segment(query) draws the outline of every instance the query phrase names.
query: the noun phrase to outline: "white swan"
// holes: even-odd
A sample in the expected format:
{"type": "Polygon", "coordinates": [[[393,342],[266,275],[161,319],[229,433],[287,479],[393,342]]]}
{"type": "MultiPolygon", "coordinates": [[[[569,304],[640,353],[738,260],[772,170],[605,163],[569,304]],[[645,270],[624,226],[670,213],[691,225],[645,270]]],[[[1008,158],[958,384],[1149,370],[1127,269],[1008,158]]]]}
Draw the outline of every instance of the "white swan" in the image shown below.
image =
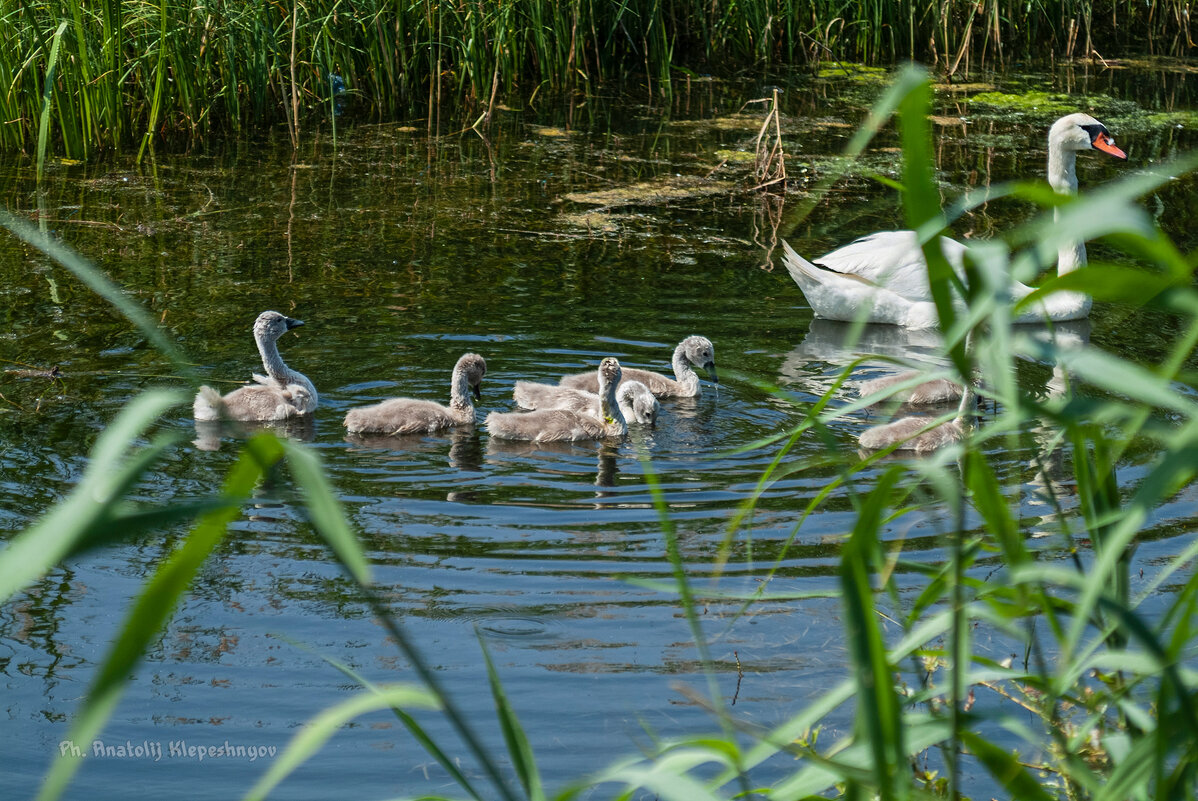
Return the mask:
{"type": "MultiPolygon", "coordinates": [[[[867,321],[917,328],[936,327],[938,318],[928,284],[926,263],[915,231],[876,232],[817,259],[813,265],[784,243],[783,264],[802,291],[816,316],[850,322],[864,316],[867,321]]],[[[1103,124],[1088,115],[1077,112],[1055,121],[1048,134],[1048,182],[1057,193],[1075,194],[1077,187],[1075,164],[1078,151],[1097,149],[1121,159],[1127,159],[1103,124]]],[[[1020,322],[1079,320],[1089,314],[1091,299],[1082,292],[1058,292],[1045,299],[1041,305],[1016,319],[1020,322]]],[[[1063,244],[1058,254],[1057,273],[1062,275],[1085,265],[1086,253],[1083,242],[1063,244]]],[[[963,275],[963,260],[967,245],[941,236],[941,252],[958,275],[963,275]]],[[[1011,296],[1018,301],[1034,289],[1012,281],[1011,296]]]]}
{"type": "MultiPolygon", "coordinates": [[[[713,345],[707,338],[700,336],[690,336],[679,343],[674,352],[672,362],[675,378],[672,379],[655,372],[633,368],[623,370],[624,381],[636,380],[644,384],[655,397],[698,397],[701,391],[699,377],[691,365],[703,368],[709,375],[712,381],[718,384],[713,345]]],[[[558,382],[561,386],[585,390],[593,393],[598,392],[598,380],[595,372],[565,376],[558,382]]]]}
{"type": "Polygon", "coordinates": [[[373,434],[388,435],[436,432],[453,426],[473,424],[475,420],[475,411],[471,398],[471,392],[476,400],[481,396],[479,385],[486,372],[486,363],[482,356],[472,353],[466,353],[458,359],[453,369],[451,380],[451,399],[448,407],[432,401],[406,398],[393,398],[370,406],[349,410],[343,423],[350,434],[373,434]]]}
{"type": "Polygon", "coordinates": [[[616,358],[606,357],[600,364],[596,377],[599,388],[600,406],[599,416],[568,409],[544,409],[522,413],[491,413],[485,421],[489,433],[496,438],[542,442],[579,441],[623,438],[627,432],[627,423],[616,400],[616,388],[621,379],[621,368],[616,358]]]}
{"type": "Polygon", "coordinates": [[[862,432],[858,439],[861,448],[871,450],[880,450],[896,446],[897,451],[912,451],[919,455],[930,453],[952,443],[959,442],[965,435],[969,422],[969,412],[974,402],[975,393],[972,386],[966,386],[961,394],[961,401],[955,418],[939,425],[928,428],[933,418],[913,416],[904,417],[887,424],[872,427],[862,432]]]}
{"type": "Polygon", "coordinates": [[[283,420],[312,414],[317,407],[318,397],[314,386],[307,377],[287,367],[277,349],[277,340],[290,329],[303,325],[302,321],[287,317],[276,311],[265,311],[258,316],[253,327],[254,337],[268,376],[254,375],[255,384],[239,388],[222,397],[217,391],[207,386],[201,386],[194,402],[193,409],[195,420],[212,421],[224,419],[242,421],[262,421],[283,420]]]}
{"type": "MultiPolygon", "coordinates": [[[[601,400],[598,394],[582,390],[527,381],[516,381],[513,390],[513,396],[518,406],[528,410],[547,409],[565,409],[600,416],[601,400]]],[[[619,384],[616,394],[616,401],[627,422],[654,426],[660,410],[660,404],[644,384],[635,380],[624,380],[619,384]]]]}

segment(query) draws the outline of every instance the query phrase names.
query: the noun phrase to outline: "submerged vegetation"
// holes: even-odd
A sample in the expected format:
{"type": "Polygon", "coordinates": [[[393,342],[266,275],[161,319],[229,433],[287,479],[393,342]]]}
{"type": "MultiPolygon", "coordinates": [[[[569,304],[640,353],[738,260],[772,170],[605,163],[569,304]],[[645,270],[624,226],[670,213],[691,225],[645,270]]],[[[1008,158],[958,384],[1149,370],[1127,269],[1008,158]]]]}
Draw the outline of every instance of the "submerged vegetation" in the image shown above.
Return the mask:
{"type": "Polygon", "coordinates": [[[0,149],[33,152],[41,132],[54,138],[62,156],[79,160],[102,148],[144,146],[158,139],[189,142],[285,122],[294,144],[312,116],[337,112],[333,97],[346,88],[352,103],[374,119],[395,119],[419,112],[433,128],[443,106],[482,122],[501,100],[525,102],[546,93],[591,92],[600,84],[636,73],[652,97],[668,94],[674,84],[703,74],[807,65],[816,72],[850,60],[876,66],[913,58],[948,74],[1025,58],[1111,58],[1124,55],[1187,55],[1192,47],[1188,4],[1179,0],[1035,1],[985,0],[872,0],[849,4],[807,0],[747,0],[740,2],[653,0],[613,3],[588,0],[515,0],[504,2],[424,0],[408,3],[368,0],[347,5],[330,0],[278,3],[219,0],[209,3],[54,0],[0,0],[0,149]]]}
{"type": "MultiPolygon", "coordinates": [[[[1155,226],[1137,199],[1196,166],[1192,159],[1140,174],[1063,203],[1058,224],[1049,208],[1001,241],[975,246],[964,287],[969,307],[958,315],[947,299],[954,278],[944,264],[929,268],[953,376],[960,381],[980,371],[995,412],[958,446],[925,461],[901,462],[843,452],[828,428],[834,418],[851,412],[837,391],[853,367],[816,404],[797,410],[798,426],[751,447],[777,447],[778,455],[758,491],[833,463],[839,471],[795,524],[834,496],[852,515],[837,552],[842,617],[851,673],[792,718],[769,728],[739,716],[714,679],[740,667],[712,662],[700,621],[706,587],[686,560],[704,558],[684,549],[650,463],[645,464],[673,577],[661,586],[673,592],[711,684],[696,702],[712,710],[712,733],[665,743],[558,791],[557,798],[652,795],[674,799],[842,797],[846,798],[1015,797],[1023,799],[1192,798],[1198,790],[1198,679],[1191,666],[1198,635],[1197,543],[1154,559],[1151,574],[1133,584],[1131,553],[1155,524],[1161,505],[1195,480],[1198,401],[1177,390],[1198,343],[1198,297],[1191,263],[1155,226]],[[1021,309],[1049,292],[1083,288],[1104,302],[1155,307],[1175,317],[1180,332],[1158,363],[1143,367],[1091,347],[1012,324],[1021,309]],[[1097,264],[1053,281],[1016,306],[999,287],[1040,270],[1063,236],[1104,237],[1138,259],[1139,268],[1097,264]],[[1033,464],[1051,512],[1030,524],[1019,517],[1024,478],[996,469],[992,450],[1013,446],[1030,419],[1047,431],[1033,464]],[[942,563],[910,557],[882,533],[887,522],[922,513],[946,544],[942,563]],[[1063,377],[1059,391],[1038,397],[1017,384],[1017,363],[1026,357],[1055,366],[1063,377]],[[855,726],[837,739],[820,728],[834,711],[855,701],[855,726]],[[787,460],[800,437],[822,437],[830,446],[816,461],[787,460]],[[1128,453],[1151,445],[1130,483],[1115,481],[1128,453]],[[981,339],[977,349],[963,346],[970,332],[981,339]],[[1076,494],[1076,511],[1056,493],[1076,494]]],[[[64,559],[146,530],[195,523],[159,565],[133,604],[72,725],[71,738],[86,742],[103,731],[137,662],[265,474],[285,460],[307,506],[309,519],[421,684],[379,686],[347,665],[334,664],[363,690],[313,718],[248,793],[263,798],[292,771],[359,714],[389,709],[465,798],[550,798],[517,713],[536,698],[508,697],[486,651],[482,652],[507,754],[490,754],[423,658],[392,607],[376,595],[367,559],[313,449],[264,433],[247,441],[222,488],[212,487],[210,497],[158,508],[125,498],[180,441],[170,433],[146,435],[182,393],[154,390],[133,399],[93,446],[91,464],[73,493],[0,551],[0,602],[11,599],[64,559]],[[434,708],[447,717],[461,743],[436,743],[411,713],[434,708]]],[[[933,180],[928,80],[911,68],[886,92],[845,152],[854,158],[897,111],[901,125],[905,221],[929,243],[954,220],[944,217],[933,180]]],[[[60,262],[113,303],[187,376],[187,361],[144,314],[88,265],[26,224],[5,220],[15,234],[60,262]]],[[[772,571],[731,546],[753,536],[753,502],[736,517],[716,563],[760,577],[762,592],[740,599],[746,610],[758,603],[803,604],[768,591],[772,571]]],[[[1003,194],[1047,206],[1063,202],[1040,186],[1020,183],[962,201],[957,214],[1003,194]]],[[[55,761],[41,797],[59,797],[82,760],[67,753],[55,761]]]]}

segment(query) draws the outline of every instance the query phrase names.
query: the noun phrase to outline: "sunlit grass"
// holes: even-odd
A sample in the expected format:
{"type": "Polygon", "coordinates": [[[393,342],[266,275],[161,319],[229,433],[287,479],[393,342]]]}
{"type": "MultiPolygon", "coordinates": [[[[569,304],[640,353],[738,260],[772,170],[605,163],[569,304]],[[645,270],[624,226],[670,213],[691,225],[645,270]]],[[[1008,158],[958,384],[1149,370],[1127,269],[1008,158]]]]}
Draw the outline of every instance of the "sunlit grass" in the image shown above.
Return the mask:
{"type": "Polygon", "coordinates": [[[677,80],[699,74],[851,62],[886,65],[912,58],[947,74],[1033,57],[1063,59],[1152,54],[1186,55],[1192,50],[1188,5],[1180,0],[1114,0],[1096,20],[1091,3],[996,0],[866,0],[850,3],[815,0],[745,0],[738,2],[687,0],[512,0],[508,2],[416,0],[412,2],[307,0],[279,3],[220,0],[210,3],[104,0],[0,0],[0,149],[29,151],[52,138],[54,153],[77,160],[103,149],[138,146],[142,152],[163,139],[184,146],[218,136],[285,123],[295,145],[304,129],[329,118],[330,73],[342,76],[362,112],[383,120],[419,115],[436,128],[441,114],[484,119],[500,98],[519,104],[550,93],[591,92],[601,83],[631,79],[655,96],[668,96],[677,80]]]}

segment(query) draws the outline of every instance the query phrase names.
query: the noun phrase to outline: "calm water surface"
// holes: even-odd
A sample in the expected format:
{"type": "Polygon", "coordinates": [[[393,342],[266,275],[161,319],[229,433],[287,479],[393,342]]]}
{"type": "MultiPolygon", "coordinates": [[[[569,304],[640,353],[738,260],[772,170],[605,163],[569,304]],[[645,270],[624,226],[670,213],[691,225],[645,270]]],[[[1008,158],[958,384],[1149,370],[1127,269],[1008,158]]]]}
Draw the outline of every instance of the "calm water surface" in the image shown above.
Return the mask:
{"type": "MultiPolygon", "coordinates": [[[[421,121],[410,126],[342,123],[337,144],[311,133],[296,163],[278,142],[240,143],[138,166],[123,157],[52,167],[47,193],[39,198],[27,161],[3,165],[5,206],[41,223],[95,261],[157,316],[210,384],[230,389],[257,367],[249,326],[268,307],[307,321],[280,349],[321,391],[321,407],[305,437],[320,454],[367,549],[379,586],[449,690],[496,752],[502,751],[476,637],[485,638],[552,788],[599,768],[659,737],[714,729],[712,718],[681,689],[705,689],[691,636],[673,595],[633,581],[671,576],[641,456],[659,476],[694,580],[702,587],[736,592],[769,591],[817,595],[834,590],[839,546],[853,523],[850,490],[838,491],[799,526],[804,508],[836,474],[833,468],[801,470],[768,487],[718,581],[713,566],[730,524],[779,447],[742,448],[793,427],[849,360],[864,352],[934,358],[935,340],[881,328],[849,348],[844,327],[813,320],[801,295],[767,250],[776,235],[811,255],[901,219],[894,194],[863,178],[847,178],[801,223],[798,193],[781,203],[734,191],[662,205],[632,202],[595,213],[564,195],[686,176],[740,178],[716,151],[752,148],[761,112],[741,106],[766,88],[698,84],[665,107],[598,101],[571,107],[502,112],[486,141],[472,133],[428,139],[421,121]],[[451,365],[466,350],[488,359],[481,411],[508,410],[514,380],[553,380],[615,354],[624,365],[667,371],[673,345],[694,332],[714,340],[722,383],[692,400],[665,401],[659,425],[618,445],[527,446],[491,440],[482,429],[388,440],[347,438],[339,422],[348,408],[397,395],[446,400],[451,365]]],[[[262,486],[142,665],[102,738],[106,744],[161,744],[163,759],[88,758],[68,797],[117,798],[187,789],[188,798],[238,796],[271,760],[172,757],[170,745],[282,747],[303,722],[356,689],[315,654],[340,659],[377,683],[415,678],[314,535],[287,473],[262,486]]],[[[18,532],[74,487],[96,434],[141,389],[177,382],[163,359],[116,314],[58,267],[6,236],[0,239],[3,367],[61,367],[61,384],[0,373],[0,529],[18,532]]],[[[1,749],[13,798],[33,794],[134,595],[184,531],[168,530],[69,563],[0,609],[1,749]]],[[[844,677],[846,657],[837,602],[817,597],[751,606],[709,600],[702,620],[737,715],[754,725],[781,723],[844,677]]],[[[376,797],[450,790],[450,781],[389,715],[372,715],[339,734],[279,791],[288,798],[376,797]]],[[[1055,114],[989,111],[946,89],[938,93],[938,156],[946,199],[988,182],[1043,174],[1043,132],[1055,114]]],[[[1038,87],[1104,98],[1091,111],[1111,127],[1135,168],[1193,149],[1191,129],[1146,121],[1142,112],[1194,108],[1185,73],[1124,71],[999,80],[1011,92],[1038,87]]],[[[784,94],[792,175],[814,176],[845,144],[876,84],[807,81],[784,94]]],[[[150,505],[212,493],[236,456],[236,433],[196,432],[188,408],[177,408],[162,424],[185,437],[134,496],[150,505]]],[[[1178,326],[1171,318],[1102,305],[1070,334],[1145,362],[1160,357],[1178,326]]],[[[1053,431],[1032,423],[1019,450],[994,452],[995,466],[1019,499],[1029,533],[1048,523],[1041,493],[1051,483],[1071,515],[1074,502],[1063,476],[1030,466],[1053,431]]],[[[1191,488],[1165,506],[1136,555],[1146,568],[1183,547],[1198,508],[1191,488]]],[[[912,559],[941,560],[946,522],[935,511],[900,519],[886,532],[912,559]]],[[[1190,250],[1194,187],[1187,179],[1146,200],[1163,227],[1190,250]]],[[[958,223],[957,235],[989,236],[1029,217],[1032,208],[996,202],[958,223]]],[[[835,445],[848,452],[877,414],[863,411],[833,425],[835,445]]],[[[864,160],[871,169],[898,174],[893,135],[883,135],[864,160]]],[[[1083,185],[1113,179],[1125,167],[1083,156],[1079,168],[1083,185]]],[[[1019,377],[1033,391],[1051,391],[1052,367],[1029,363],[1019,377]]],[[[1134,483],[1153,453],[1132,451],[1119,477],[1134,483]]],[[[475,770],[437,716],[422,715],[431,731],[475,770]]],[[[811,436],[785,457],[795,462],[818,455],[823,445],[811,436]]],[[[829,720],[828,742],[852,720],[848,708],[829,720]]],[[[1005,657],[1009,642],[980,643],[1005,657]]],[[[1050,538],[1043,558],[1059,558],[1050,538]]]]}

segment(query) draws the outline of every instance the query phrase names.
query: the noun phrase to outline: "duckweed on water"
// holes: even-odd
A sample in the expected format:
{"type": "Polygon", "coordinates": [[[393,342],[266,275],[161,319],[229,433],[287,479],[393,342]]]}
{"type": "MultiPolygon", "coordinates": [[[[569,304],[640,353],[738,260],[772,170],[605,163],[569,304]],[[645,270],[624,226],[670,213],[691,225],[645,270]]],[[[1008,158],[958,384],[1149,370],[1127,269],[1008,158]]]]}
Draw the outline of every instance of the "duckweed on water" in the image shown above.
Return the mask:
{"type": "Polygon", "coordinates": [[[1037,91],[1012,94],[997,91],[981,92],[967,99],[972,108],[974,104],[989,106],[1001,110],[1047,117],[1056,117],[1077,109],[1078,100],[1063,94],[1037,91]]]}
{"type": "Polygon", "coordinates": [[[817,78],[832,80],[840,79],[858,83],[882,84],[886,82],[891,72],[889,68],[869,66],[846,62],[837,62],[834,64],[822,67],[817,72],[817,78]]]}
{"type": "Polygon", "coordinates": [[[652,182],[643,182],[596,191],[567,193],[563,196],[566,200],[577,203],[608,207],[631,206],[657,206],[683,200],[689,200],[737,191],[738,185],[728,181],[718,181],[686,176],[678,176],[672,178],[658,179],[652,182]]]}
{"type": "Polygon", "coordinates": [[[716,150],[714,156],[722,162],[727,162],[733,164],[753,164],[756,160],[756,154],[752,152],[736,150],[724,150],[716,150]]]}

